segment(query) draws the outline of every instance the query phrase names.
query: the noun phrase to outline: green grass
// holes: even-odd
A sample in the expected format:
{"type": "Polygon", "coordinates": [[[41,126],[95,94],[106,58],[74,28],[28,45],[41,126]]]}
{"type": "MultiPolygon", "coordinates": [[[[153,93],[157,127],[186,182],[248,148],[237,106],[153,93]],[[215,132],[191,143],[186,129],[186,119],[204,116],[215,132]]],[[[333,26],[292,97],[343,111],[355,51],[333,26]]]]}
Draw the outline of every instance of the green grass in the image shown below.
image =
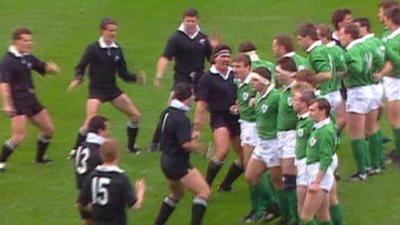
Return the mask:
{"type": "MultiPolygon", "coordinates": [[[[72,77],[73,69],[86,45],[98,38],[98,21],[105,16],[115,17],[120,23],[118,41],[123,45],[128,64],[133,70],[144,69],[150,79],[144,87],[120,82],[121,88],[131,97],[142,112],[141,129],[139,136],[139,144],[145,146],[149,143],[156,120],[160,111],[165,105],[171,83],[171,69],[164,81],[164,88],[160,90],[153,88],[151,80],[155,72],[155,63],[161,53],[167,37],[176,29],[180,21],[183,9],[192,6],[198,8],[201,14],[201,25],[205,32],[210,33],[216,30],[222,34],[224,41],[236,49],[239,42],[243,40],[252,40],[258,47],[259,53],[263,58],[271,59],[270,43],[274,34],[282,32],[293,34],[297,25],[304,21],[329,22],[331,12],[338,7],[351,7],[355,16],[368,16],[373,21],[373,29],[379,32],[383,29],[376,19],[377,1],[338,0],[334,1],[314,0],[302,1],[298,0],[268,1],[255,0],[243,1],[238,0],[224,1],[179,1],[77,0],[61,1],[39,0],[24,1],[18,0],[2,0],[0,4],[0,28],[0,49],[6,51],[11,30],[22,25],[31,28],[34,32],[35,47],[34,52],[43,59],[51,59],[58,63],[63,70],[60,75],[43,78],[35,75],[35,83],[39,97],[50,112],[56,125],[56,134],[49,151],[51,158],[56,160],[55,164],[48,166],[41,166],[31,163],[35,152],[35,139],[38,131],[30,126],[28,138],[10,159],[7,173],[0,175],[0,224],[9,225],[68,225],[81,223],[74,203],[76,196],[75,183],[71,162],[65,159],[73,142],[77,131],[85,116],[85,102],[87,94],[87,82],[68,95],[65,91],[69,81],[72,77]]],[[[346,225],[396,225],[400,219],[399,169],[390,164],[384,174],[374,177],[363,183],[350,183],[343,181],[339,182],[340,197],[345,207],[346,225]]],[[[145,177],[148,185],[148,190],[143,208],[138,212],[128,214],[130,224],[152,224],[160,204],[167,191],[164,179],[159,168],[159,154],[144,153],[139,156],[128,154],[125,150],[122,154],[121,165],[132,178],[145,177]]],[[[242,177],[235,185],[239,192],[223,194],[215,192],[211,197],[204,224],[239,224],[240,217],[247,213],[249,207],[247,187],[242,177]]],[[[127,118],[109,105],[104,105],[100,112],[111,119],[113,136],[125,143],[125,126],[127,118]]],[[[190,205],[191,197],[189,193],[180,204],[168,223],[176,225],[188,224],[190,216],[190,205]]],[[[350,174],[354,168],[348,141],[344,138],[339,152],[341,159],[341,174],[350,174]]],[[[9,120],[4,116],[0,116],[0,142],[9,138],[9,120]]],[[[193,163],[203,171],[208,160],[193,155],[193,163]]],[[[384,125],[386,133],[391,134],[386,119],[384,125]]],[[[220,180],[225,171],[221,171],[216,183],[220,180]]],[[[204,132],[203,140],[208,141],[207,132],[204,132]]],[[[385,147],[392,147],[392,143],[385,147]]]]}

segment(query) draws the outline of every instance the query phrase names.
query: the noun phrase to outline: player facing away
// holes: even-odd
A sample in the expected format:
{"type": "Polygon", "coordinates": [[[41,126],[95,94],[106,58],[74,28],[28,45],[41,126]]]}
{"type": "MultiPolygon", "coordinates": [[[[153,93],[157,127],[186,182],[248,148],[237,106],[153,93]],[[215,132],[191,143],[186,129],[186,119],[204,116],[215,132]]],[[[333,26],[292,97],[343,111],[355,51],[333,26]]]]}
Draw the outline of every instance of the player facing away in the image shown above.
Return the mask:
{"type": "MultiPolygon", "coordinates": [[[[109,131],[108,119],[102,116],[96,115],[89,120],[88,127],[88,134],[86,140],[77,148],[74,166],[77,186],[79,193],[87,176],[99,165],[103,163],[100,154],[100,146],[105,142],[108,135],[109,131]]],[[[91,214],[86,211],[80,210],[81,219],[85,222],[86,225],[90,225],[93,223],[92,219],[91,214]]]]}
{"type": "Polygon", "coordinates": [[[116,73],[126,82],[142,81],[142,75],[138,76],[128,70],[121,46],[114,41],[117,33],[117,21],[111,18],[103,18],[100,23],[100,31],[101,35],[98,41],[89,44],[79,62],[75,68],[75,77],[70,83],[68,90],[70,90],[82,83],[86,68],[89,67],[89,94],[86,106],[86,119],[79,131],[73,151],[85,140],[87,133],[87,124],[91,117],[95,116],[98,112],[101,104],[108,102],[127,115],[129,119],[126,129],[128,140],[127,146],[129,151],[135,153],[139,153],[140,149],[135,145],[139,127],[139,122],[140,114],[137,108],[128,96],[120,90],[116,83],[116,73]]]}
{"type": "Polygon", "coordinates": [[[196,195],[193,201],[192,208],[192,212],[191,225],[201,225],[207,206],[207,200],[210,193],[210,189],[206,181],[197,168],[193,167],[190,162],[190,156],[191,152],[200,150],[201,148],[196,139],[192,139],[192,130],[190,120],[185,114],[190,108],[192,101],[192,89],[190,84],[186,83],[178,83],[174,89],[174,94],[168,108],[162,112],[158,126],[161,131],[161,151],[162,153],[160,162],[161,168],[167,180],[170,192],[168,196],[163,201],[158,215],[155,221],[154,225],[164,225],[174,210],[176,205],[183,196],[186,188],[196,195]]]}
{"type": "Polygon", "coordinates": [[[95,225],[100,224],[125,225],[127,224],[126,207],[133,209],[140,209],[143,202],[146,186],[144,179],[140,179],[135,182],[135,188],[133,191],[129,178],[118,165],[120,154],[120,147],[118,142],[114,139],[108,139],[100,146],[100,155],[103,163],[95,168],[84,181],[78,200],[80,209],[83,211],[87,211],[91,214],[94,224],[95,225]]]}
{"type": "Polygon", "coordinates": [[[31,53],[33,44],[32,31],[26,28],[17,28],[12,35],[12,43],[0,63],[0,88],[4,106],[3,111],[10,117],[12,134],[10,138],[3,144],[0,159],[0,172],[5,171],[6,162],[9,157],[21,142],[25,139],[27,132],[27,120],[31,121],[34,125],[40,129],[40,133],[37,139],[37,152],[35,160],[36,163],[46,164],[52,161],[46,157],[46,152],[49,144],[54,132],[54,125],[48,112],[41,104],[38,100],[35,93],[32,76],[32,69],[42,75],[49,73],[58,73],[60,68],[53,62],[44,62],[31,53]]]}

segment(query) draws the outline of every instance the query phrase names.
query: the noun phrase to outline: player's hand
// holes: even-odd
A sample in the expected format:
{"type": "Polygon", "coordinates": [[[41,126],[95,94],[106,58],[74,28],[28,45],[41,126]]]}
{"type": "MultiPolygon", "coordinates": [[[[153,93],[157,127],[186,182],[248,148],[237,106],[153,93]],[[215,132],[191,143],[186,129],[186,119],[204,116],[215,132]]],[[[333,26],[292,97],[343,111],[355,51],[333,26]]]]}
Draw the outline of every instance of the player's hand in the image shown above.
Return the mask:
{"type": "Polygon", "coordinates": [[[137,75],[137,82],[138,84],[143,85],[146,83],[146,73],[142,70],[140,70],[137,75]]]}
{"type": "Polygon", "coordinates": [[[155,87],[160,88],[162,87],[161,82],[161,78],[160,77],[156,77],[154,81],[154,85],[155,87]]]}
{"type": "Polygon", "coordinates": [[[239,113],[239,109],[238,105],[234,105],[230,106],[230,110],[229,108],[231,114],[236,115],[239,113]]]}
{"type": "Polygon", "coordinates": [[[309,192],[314,193],[318,191],[319,189],[319,184],[320,186],[319,182],[313,181],[308,187],[309,192]]]}
{"type": "Polygon", "coordinates": [[[222,39],[220,34],[217,32],[213,32],[208,38],[210,45],[213,49],[218,45],[221,43],[222,43],[222,39]]]}
{"type": "Polygon", "coordinates": [[[199,140],[200,138],[200,131],[198,130],[194,130],[193,129],[192,134],[191,136],[193,140],[199,140]]]}
{"type": "Polygon", "coordinates": [[[195,147],[194,151],[199,154],[203,156],[205,156],[205,155],[207,152],[207,148],[202,144],[198,142],[195,142],[195,147]]]}
{"type": "Polygon", "coordinates": [[[67,89],[67,92],[69,92],[81,83],[83,81],[80,79],[73,79],[70,83],[67,89]]]}
{"type": "Polygon", "coordinates": [[[378,81],[382,79],[382,75],[379,73],[373,73],[373,79],[376,81],[378,81]]]}
{"type": "Polygon", "coordinates": [[[46,72],[53,74],[56,74],[60,72],[60,69],[57,64],[52,61],[50,61],[46,63],[46,69],[45,67],[46,72]]]}
{"type": "Polygon", "coordinates": [[[14,107],[12,106],[4,106],[3,111],[4,111],[6,115],[10,117],[15,115],[16,113],[16,111],[14,107]]]}
{"type": "Polygon", "coordinates": [[[249,103],[249,107],[254,107],[256,102],[255,98],[252,98],[250,99],[248,105],[249,103]]]}

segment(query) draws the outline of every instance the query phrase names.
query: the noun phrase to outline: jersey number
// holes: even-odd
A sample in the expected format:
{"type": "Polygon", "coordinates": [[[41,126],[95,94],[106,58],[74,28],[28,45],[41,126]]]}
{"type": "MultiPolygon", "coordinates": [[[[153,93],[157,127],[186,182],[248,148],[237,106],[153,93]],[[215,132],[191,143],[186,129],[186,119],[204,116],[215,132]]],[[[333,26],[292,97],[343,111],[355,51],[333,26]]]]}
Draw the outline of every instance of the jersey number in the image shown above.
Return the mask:
{"type": "Polygon", "coordinates": [[[85,148],[79,147],[76,153],[76,158],[75,156],[76,161],[75,162],[76,172],[80,175],[86,173],[88,168],[87,167],[87,161],[90,155],[90,153],[89,148],[85,148]]]}
{"type": "Polygon", "coordinates": [[[109,195],[107,187],[109,184],[111,180],[110,178],[102,177],[93,177],[91,186],[92,190],[92,203],[93,205],[96,204],[103,206],[107,204],[109,199],[109,195]]]}

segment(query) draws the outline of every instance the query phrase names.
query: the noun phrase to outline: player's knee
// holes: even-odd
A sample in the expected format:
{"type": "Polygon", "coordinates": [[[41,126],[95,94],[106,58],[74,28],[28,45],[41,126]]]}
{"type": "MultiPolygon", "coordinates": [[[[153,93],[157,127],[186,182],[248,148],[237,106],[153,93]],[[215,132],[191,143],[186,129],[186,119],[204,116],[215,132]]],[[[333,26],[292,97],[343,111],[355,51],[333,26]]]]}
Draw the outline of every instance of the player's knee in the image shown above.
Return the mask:
{"type": "Polygon", "coordinates": [[[171,195],[167,196],[172,199],[177,203],[184,195],[185,194],[184,190],[178,190],[180,191],[175,191],[169,194],[171,195]]]}
{"type": "Polygon", "coordinates": [[[283,175],[282,178],[282,182],[284,190],[288,192],[296,190],[296,176],[294,175],[283,175]]]}
{"type": "Polygon", "coordinates": [[[19,132],[12,134],[11,140],[16,144],[19,144],[25,140],[26,136],[26,131],[22,131],[24,132],[19,132]]]}
{"type": "Polygon", "coordinates": [[[246,171],[245,174],[245,178],[247,182],[249,185],[253,185],[257,184],[258,180],[253,174],[246,171]]]}
{"type": "Polygon", "coordinates": [[[208,185],[205,186],[198,192],[197,196],[205,199],[208,199],[209,196],[211,191],[210,192],[210,187],[209,189],[208,185]]]}
{"type": "Polygon", "coordinates": [[[53,124],[49,124],[47,128],[45,129],[43,133],[48,136],[52,136],[54,134],[55,130],[55,128],[53,124]]]}

